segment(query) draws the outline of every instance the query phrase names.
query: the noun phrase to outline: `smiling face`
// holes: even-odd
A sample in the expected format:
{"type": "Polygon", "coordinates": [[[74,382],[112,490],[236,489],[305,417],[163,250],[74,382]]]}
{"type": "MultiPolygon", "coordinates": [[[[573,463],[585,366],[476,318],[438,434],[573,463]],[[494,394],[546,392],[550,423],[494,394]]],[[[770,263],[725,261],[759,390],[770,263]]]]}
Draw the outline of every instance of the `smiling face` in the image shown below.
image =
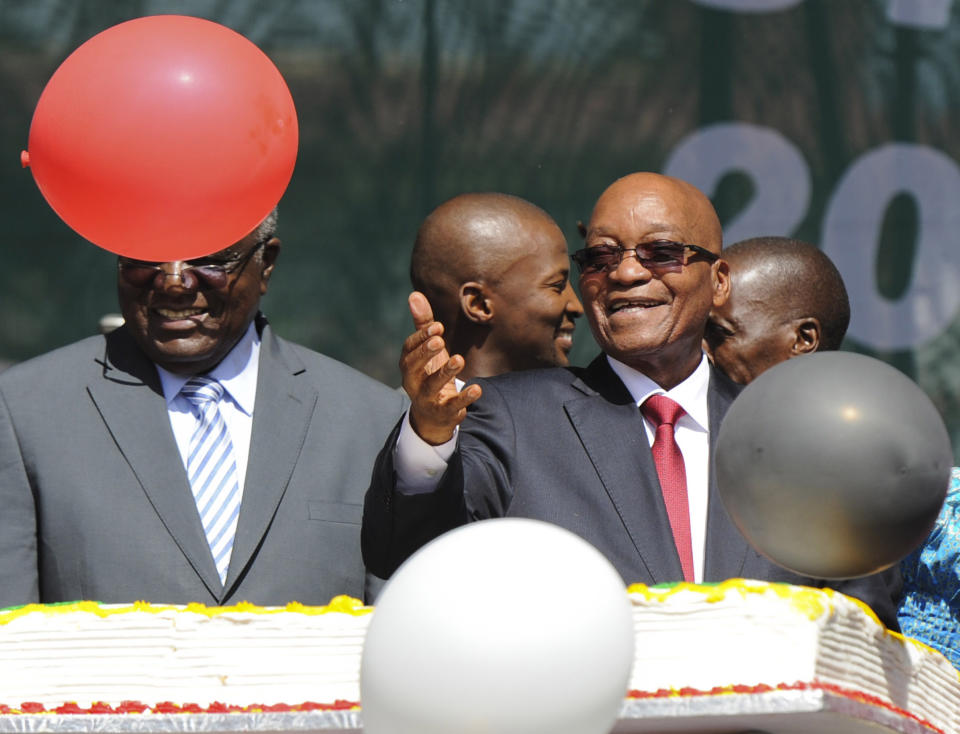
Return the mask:
{"type": "MultiPolygon", "coordinates": [[[[710,309],[724,304],[728,294],[728,270],[724,260],[710,261],[692,253],[686,265],[659,270],[645,268],[632,253],[626,253],[618,266],[606,272],[582,274],[580,281],[581,292],[593,335],[604,352],[647,375],[667,390],[691,374],[700,360],[703,333],[710,309]]],[[[640,243],[663,240],[694,244],[719,254],[721,242],[720,224],[708,199],[695,188],[679,180],[652,173],[636,173],[618,180],[603,193],[595,206],[586,233],[585,246],[613,245],[631,249],[640,243]]]]}
{"type": "Polygon", "coordinates": [[[233,268],[222,285],[217,285],[190,271],[188,262],[160,263],[161,274],[146,278],[125,276],[121,266],[118,276],[118,297],[126,327],[147,356],[158,365],[176,374],[201,374],[215,367],[240,339],[257,313],[261,296],[267,292],[267,286],[280,246],[279,240],[273,237],[258,248],[254,232],[234,245],[201,260],[205,262],[219,262],[233,268]],[[260,251],[250,254],[254,247],[260,251]]]}
{"type": "Polygon", "coordinates": [[[517,241],[523,244],[526,254],[510,263],[503,274],[490,288],[491,307],[495,316],[489,338],[491,348],[503,354],[510,361],[509,370],[516,370],[568,364],[568,356],[573,344],[574,320],[583,314],[583,309],[569,279],[570,265],[565,239],[556,224],[546,217],[528,217],[517,223],[517,241]]]}

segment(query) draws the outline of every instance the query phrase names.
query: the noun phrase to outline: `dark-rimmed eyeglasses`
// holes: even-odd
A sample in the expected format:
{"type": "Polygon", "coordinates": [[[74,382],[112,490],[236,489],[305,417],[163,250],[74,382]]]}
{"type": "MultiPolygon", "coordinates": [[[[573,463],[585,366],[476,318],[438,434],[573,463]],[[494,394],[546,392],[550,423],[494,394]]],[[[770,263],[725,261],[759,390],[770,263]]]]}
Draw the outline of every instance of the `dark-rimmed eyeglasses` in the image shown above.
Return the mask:
{"type": "Polygon", "coordinates": [[[608,244],[586,247],[571,254],[571,256],[582,274],[588,274],[613,271],[619,265],[626,253],[633,253],[637,259],[645,268],[659,271],[680,269],[688,263],[690,258],[700,254],[710,262],[718,260],[718,255],[700,246],[666,240],[657,240],[639,244],[635,247],[631,248],[608,244]]]}
{"type": "Polygon", "coordinates": [[[257,251],[269,241],[269,237],[257,243],[246,253],[240,257],[227,259],[212,257],[197,258],[192,260],[174,262],[174,269],[167,271],[163,269],[163,263],[136,260],[120,257],[118,261],[118,271],[122,279],[131,286],[145,287],[155,282],[160,278],[177,275],[185,287],[191,287],[188,283],[188,278],[195,278],[197,282],[212,288],[221,288],[226,285],[231,274],[241,271],[257,251]]]}

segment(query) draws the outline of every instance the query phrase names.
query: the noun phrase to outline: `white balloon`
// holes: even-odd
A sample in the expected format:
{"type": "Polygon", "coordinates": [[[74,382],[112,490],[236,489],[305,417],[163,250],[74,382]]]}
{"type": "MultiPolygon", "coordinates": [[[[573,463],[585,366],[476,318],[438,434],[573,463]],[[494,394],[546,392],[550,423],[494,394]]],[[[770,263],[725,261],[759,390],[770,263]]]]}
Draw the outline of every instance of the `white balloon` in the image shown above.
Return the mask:
{"type": "Polygon", "coordinates": [[[454,530],[427,544],[398,569],[381,594],[368,629],[362,658],[360,688],[364,732],[370,734],[607,734],[615,722],[627,689],[634,653],[632,613],[623,581],[608,560],[590,544],[563,528],[539,521],[511,518],[476,522],[454,530]]]}

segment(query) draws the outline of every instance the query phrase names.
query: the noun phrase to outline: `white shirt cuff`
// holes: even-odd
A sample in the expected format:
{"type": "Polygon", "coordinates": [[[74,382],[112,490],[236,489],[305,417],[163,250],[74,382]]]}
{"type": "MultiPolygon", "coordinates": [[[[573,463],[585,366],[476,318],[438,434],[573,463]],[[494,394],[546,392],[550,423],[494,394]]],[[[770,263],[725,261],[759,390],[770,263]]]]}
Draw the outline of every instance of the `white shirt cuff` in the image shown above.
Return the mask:
{"type": "Polygon", "coordinates": [[[394,465],[397,479],[396,488],[399,493],[409,495],[428,493],[435,490],[455,449],[458,432],[458,427],[454,432],[453,438],[441,445],[431,445],[418,436],[410,424],[408,410],[405,414],[394,451],[394,465]]]}

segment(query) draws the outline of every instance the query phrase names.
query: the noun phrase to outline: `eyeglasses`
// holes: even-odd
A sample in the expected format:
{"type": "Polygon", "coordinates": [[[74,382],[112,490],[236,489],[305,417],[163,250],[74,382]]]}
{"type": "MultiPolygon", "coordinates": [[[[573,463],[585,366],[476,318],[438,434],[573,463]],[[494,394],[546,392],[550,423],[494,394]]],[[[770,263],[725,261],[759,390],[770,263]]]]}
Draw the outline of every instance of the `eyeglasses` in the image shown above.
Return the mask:
{"type": "Polygon", "coordinates": [[[159,276],[162,282],[168,276],[178,275],[184,287],[195,287],[187,284],[189,276],[211,288],[221,288],[226,285],[231,274],[242,271],[253,255],[267,243],[271,236],[254,245],[248,252],[239,258],[223,259],[208,257],[179,262],[180,268],[169,273],[162,268],[163,263],[134,260],[123,258],[118,258],[118,271],[123,280],[131,286],[144,287],[156,282],[159,276]]]}
{"type": "Polygon", "coordinates": [[[711,262],[718,260],[718,255],[700,246],[666,240],[657,240],[640,244],[632,248],[625,248],[619,245],[598,245],[584,248],[575,252],[571,256],[582,274],[588,274],[613,271],[619,265],[626,253],[633,253],[639,262],[646,268],[659,271],[678,270],[688,263],[690,258],[696,255],[701,255],[711,262]]]}

